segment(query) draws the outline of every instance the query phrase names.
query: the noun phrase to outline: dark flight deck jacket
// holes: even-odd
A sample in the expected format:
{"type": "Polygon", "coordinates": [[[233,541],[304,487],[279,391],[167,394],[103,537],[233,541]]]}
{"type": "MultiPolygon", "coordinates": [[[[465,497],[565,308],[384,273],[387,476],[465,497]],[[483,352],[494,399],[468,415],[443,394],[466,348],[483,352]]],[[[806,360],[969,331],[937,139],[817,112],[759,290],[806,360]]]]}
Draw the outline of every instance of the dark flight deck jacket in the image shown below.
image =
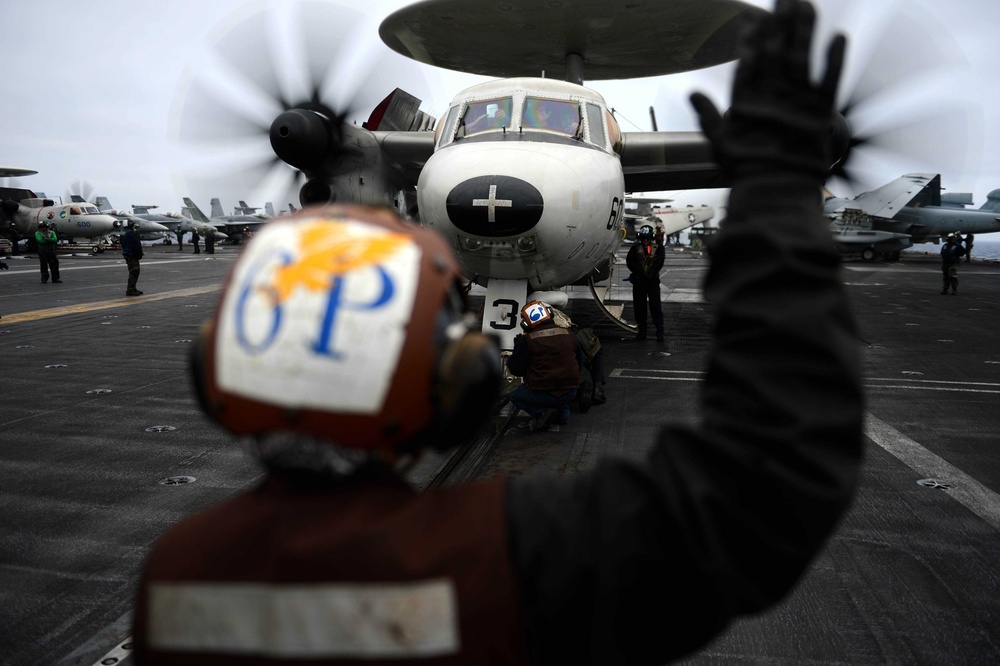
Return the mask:
{"type": "MultiPolygon", "coordinates": [[[[709,247],[713,261],[704,289],[718,312],[703,393],[700,425],[665,424],[645,461],[606,459],[584,474],[561,478],[532,476],[435,489],[421,495],[386,482],[361,480],[341,488],[302,489],[275,479],[173,527],[154,548],[141,581],[135,624],[136,663],[301,664],[365,663],[446,664],[659,664],[697,649],[736,616],[761,611],[787,594],[823,544],[852,497],[861,456],[863,406],[855,329],[839,274],[839,257],[819,208],[819,189],[811,178],[786,177],[743,181],[731,193],[728,221],[709,247]],[[442,638],[443,622],[423,628],[436,650],[426,660],[388,656],[362,661],[290,658],[280,653],[234,653],[221,642],[207,651],[202,643],[216,631],[224,637],[230,616],[211,611],[221,604],[265,605],[276,594],[275,626],[236,626],[249,646],[281,636],[284,649],[303,650],[299,642],[288,647],[287,608],[321,608],[324,616],[335,606],[318,606],[317,597],[342,596],[363,625],[383,602],[370,586],[411,601],[402,622],[379,625],[383,643],[412,645],[410,623],[430,610],[452,609],[458,627],[442,638]],[[150,626],[166,633],[202,635],[200,646],[174,653],[149,644],[150,626]],[[168,611],[177,591],[203,603],[204,616],[176,618],[168,611]],[[237,586],[214,592],[217,581],[237,586]]],[[[311,637],[322,646],[337,629],[356,649],[361,630],[322,623],[311,637]]],[[[297,620],[307,626],[318,618],[308,612],[297,620]]]]}

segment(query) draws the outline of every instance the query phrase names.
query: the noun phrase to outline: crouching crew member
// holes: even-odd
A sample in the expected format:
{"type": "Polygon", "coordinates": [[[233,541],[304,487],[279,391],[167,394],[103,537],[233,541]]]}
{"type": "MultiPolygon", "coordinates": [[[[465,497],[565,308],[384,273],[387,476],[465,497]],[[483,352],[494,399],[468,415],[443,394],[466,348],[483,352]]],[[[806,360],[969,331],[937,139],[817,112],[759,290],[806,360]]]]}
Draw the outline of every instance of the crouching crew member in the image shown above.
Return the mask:
{"type": "Polygon", "coordinates": [[[580,381],[581,360],[576,339],[571,330],[557,325],[550,307],[540,301],[532,301],[525,305],[520,314],[522,328],[526,332],[515,336],[513,349],[507,365],[510,374],[524,378],[524,382],[519,385],[510,396],[510,402],[530,415],[529,427],[533,430],[547,430],[553,423],[568,424],[569,404],[575,399],[580,381]]]}
{"type": "Polygon", "coordinates": [[[153,547],[142,572],[133,621],[136,664],[650,664],[679,658],[704,645],[737,616],[762,612],[793,589],[850,501],[860,465],[863,404],[857,341],[834,245],[820,210],[820,186],[829,163],[828,131],[844,43],[836,37],[821,84],[809,81],[812,5],[796,0],[779,0],[777,12],[758,23],[734,80],[733,109],[723,118],[703,95],[692,98],[732,189],[727,222],[714,239],[705,287],[717,316],[697,424],[664,423],[644,460],[608,457],[583,474],[558,478],[527,476],[440,487],[418,494],[401,478],[409,461],[423,449],[449,447],[477,430],[488,414],[499,383],[499,351],[484,336],[465,329],[460,272],[448,245],[431,230],[404,223],[388,210],[344,207],[302,211],[291,222],[272,221],[248,244],[228,275],[216,313],[193,346],[192,371],[200,402],[209,417],[236,435],[248,436],[267,473],[261,484],[171,526],[153,547]]]}

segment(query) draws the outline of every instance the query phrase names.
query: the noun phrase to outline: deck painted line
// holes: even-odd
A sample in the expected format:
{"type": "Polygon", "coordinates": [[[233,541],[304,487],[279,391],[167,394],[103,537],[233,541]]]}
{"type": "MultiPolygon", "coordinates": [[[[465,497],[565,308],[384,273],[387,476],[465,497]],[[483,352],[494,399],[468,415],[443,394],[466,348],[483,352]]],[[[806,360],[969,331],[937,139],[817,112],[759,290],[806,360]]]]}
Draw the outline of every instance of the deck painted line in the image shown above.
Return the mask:
{"type": "Polygon", "coordinates": [[[1000,530],[1000,496],[961,470],[947,462],[918,443],[869,413],[865,414],[865,434],[876,444],[891,454],[910,468],[921,478],[931,478],[948,484],[952,487],[943,491],[998,530],[1000,530]]]}
{"type": "Polygon", "coordinates": [[[191,296],[214,292],[222,289],[220,284],[132,297],[122,297],[117,299],[80,304],[4,315],[0,325],[7,326],[14,324],[31,322],[51,318],[97,311],[191,296]]]}
{"type": "MultiPolygon", "coordinates": [[[[980,382],[959,382],[936,380],[874,378],[865,380],[864,389],[892,389],[989,394],[1000,394],[1000,384],[980,382]],[[866,382],[885,382],[887,381],[903,382],[899,384],[879,384],[866,382]],[[990,388],[975,388],[977,387],[992,387],[990,388]]],[[[617,368],[610,372],[609,376],[613,378],[667,381],[702,381],[705,373],[701,371],[686,371],[651,369],[617,368]],[[685,377],[676,375],[699,375],[696,377],[685,377]]]]}

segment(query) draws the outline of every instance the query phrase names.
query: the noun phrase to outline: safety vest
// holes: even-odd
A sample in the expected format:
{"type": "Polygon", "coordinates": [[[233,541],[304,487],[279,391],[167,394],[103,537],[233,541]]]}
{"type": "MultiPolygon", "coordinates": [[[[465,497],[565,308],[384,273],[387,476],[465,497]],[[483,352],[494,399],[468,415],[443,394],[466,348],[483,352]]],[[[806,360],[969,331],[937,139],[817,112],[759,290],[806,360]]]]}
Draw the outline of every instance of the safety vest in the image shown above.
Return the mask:
{"type": "Polygon", "coordinates": [[[143,572],[135,615],[134,633],[136,664],[309,664],[508,664],[529,663],[516,586],[510,559],[504,504],[505,480],[441,488],[419,495],[402,482],[381,480],[322,490],[299,489],[285,479],[270,477],[261,487],[219,504],[174,526],[155,544],[143,572]]]}
{"type": "Polygon", "coordinates": [[[525,381],[528,386],[535,390],[559,392],[577,388],[580,382],[579,365],[576,354],[576,343],[572,332],[568,329],[553,325],[535,329],[524,334],[530,351],[530,361],[525,381]]]}

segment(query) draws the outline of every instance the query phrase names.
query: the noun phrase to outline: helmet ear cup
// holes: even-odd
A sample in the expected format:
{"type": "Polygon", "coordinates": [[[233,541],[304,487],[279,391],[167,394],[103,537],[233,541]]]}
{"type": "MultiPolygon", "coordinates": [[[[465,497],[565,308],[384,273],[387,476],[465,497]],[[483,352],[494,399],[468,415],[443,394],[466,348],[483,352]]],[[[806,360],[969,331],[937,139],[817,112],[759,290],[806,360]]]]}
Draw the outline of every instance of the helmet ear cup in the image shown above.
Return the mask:
{"type": "Polygon", "coordinates": [[[469,332],[451,344],[442,355],[438,371],[437,401],[438,415],[437,433],[430,445],[439,450],[446,450],[475,434],[485,421],[499,392],[502,370],[499,349],[496,340],[482,334],[469,332]]]}

